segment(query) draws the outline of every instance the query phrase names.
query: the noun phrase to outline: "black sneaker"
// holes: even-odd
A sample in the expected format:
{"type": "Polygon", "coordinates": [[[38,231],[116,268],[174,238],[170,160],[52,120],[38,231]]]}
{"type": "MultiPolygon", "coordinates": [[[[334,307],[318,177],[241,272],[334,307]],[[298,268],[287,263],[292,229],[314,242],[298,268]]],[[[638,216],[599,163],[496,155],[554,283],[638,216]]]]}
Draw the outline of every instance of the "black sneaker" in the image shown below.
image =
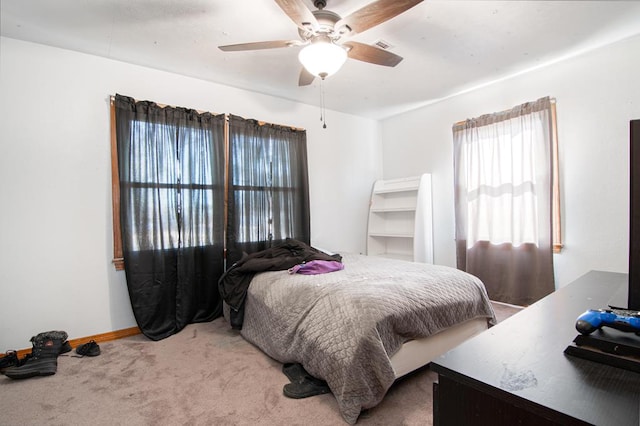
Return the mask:
{"type": "Polygon", "coordinates": [[[83,356],[96,356],[100,355],[100,348],[98,344],[93,340],[89,341],[89,342],[79,346],[75,349],[77,354],[83,356]]]}
{"type": "Polygon", "coordinates": [[[0,358],[0,373],[2,373],[3,375],[5,369],[11,367],[16,366],[20,363],[19,362],[16,350],[8,350],[2,358],[0,358]]]}

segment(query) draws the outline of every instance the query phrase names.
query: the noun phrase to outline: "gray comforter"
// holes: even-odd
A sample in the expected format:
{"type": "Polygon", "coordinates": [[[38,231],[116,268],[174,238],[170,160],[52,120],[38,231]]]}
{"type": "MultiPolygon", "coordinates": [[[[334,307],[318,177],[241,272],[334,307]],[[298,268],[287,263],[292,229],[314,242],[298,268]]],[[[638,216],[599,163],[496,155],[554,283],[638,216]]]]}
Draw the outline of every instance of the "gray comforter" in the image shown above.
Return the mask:
{"type": "Polygon", "coordinates": [[[373,407],[380,402],[396,378],[389,359],[404,342],[436,333],[460,322],[478,317],[486,317],[491,324],[495,318],[483,284],[475,277],[450,267],[431,265],[348,254],[343,256],[344,270],[320,275],[290,275],[287,271],[265,272],[254,277],[249,288],[245,305],[245,315],[242,336],[279,362],[299,362],[312,375],[327,382],[338,403],[342,415],[349,424],[355,423],[362,409],[373,407]]]}

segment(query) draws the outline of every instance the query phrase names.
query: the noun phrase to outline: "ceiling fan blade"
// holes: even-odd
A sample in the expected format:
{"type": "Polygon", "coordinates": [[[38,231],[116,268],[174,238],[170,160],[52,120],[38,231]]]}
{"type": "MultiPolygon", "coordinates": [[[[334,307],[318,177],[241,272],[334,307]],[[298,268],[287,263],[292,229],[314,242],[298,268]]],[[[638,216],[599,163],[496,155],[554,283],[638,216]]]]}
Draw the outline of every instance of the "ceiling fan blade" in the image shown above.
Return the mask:
{"type": "Polygon", "coordinates": [[[299,78],[299,82],[298,85],[301,86],[306,86],[311,84],[315,78],[315,76],[307,71],[306,68],[302,67],[299,78]]]}
{"type": "Polygon", "coordinates": [[[234,44],[230,45],[218,46],[220,50],[227,51],[236,51],[257,50],[266,49],[281,48],[293,46],[303,44],[296,40],[277,40],[275,41],[271,41],[257,42],[234,44]]]}
{"type": "Polygon", "coordinates": [[[304,3],[302,0],[274,0],[279,6],[300,29],[307,30],[317,30],[319,27],[319,23],[309,8],[304,3]]]}
{"type": "Polygon", "coordinates": [[[349,58],[384,66],[393,67],[397,65],[403,58],[395,54],[388,51],[365,44],[353,41],[351,41],[342,44],[349,49],[347,53],[349,58]]]}
{"type": "Polygon", "coordinates": [[[400,14],[418,4],[424,0],[377,0],[365,6],[340,20],[336,23],[335,27],[339,32],[342,27],[347,26],[350,30],[350,35],[361,33],[368,29],[380,24],[400,14]]]}

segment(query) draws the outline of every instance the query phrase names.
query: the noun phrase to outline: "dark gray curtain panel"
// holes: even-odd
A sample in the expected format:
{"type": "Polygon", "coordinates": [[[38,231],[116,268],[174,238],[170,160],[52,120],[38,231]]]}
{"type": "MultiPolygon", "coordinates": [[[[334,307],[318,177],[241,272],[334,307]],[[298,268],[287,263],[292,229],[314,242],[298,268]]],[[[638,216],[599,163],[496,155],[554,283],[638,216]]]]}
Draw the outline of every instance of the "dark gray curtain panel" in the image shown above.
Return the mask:
{"type": "Polygon", "coordinates": [[[269,248],[290,238],[310,244],[310,224],[306,137],[306,131],[272,124],[263,124],[256,121],[231,115],[229,121],[228,215],[227,234],[227,267],[241,258],[243,253],[253,253],[269,248]]]}
{"type": "Polygon", "coordinates": [[[154,103],[117,95],[115,100],[122,236],[126,278],[134,315],[141,331],[152,340],[162,339],[182,330],[188,323],[210,321],[222,314],[222,301],[216,283],[224,271],[224,117],[183,108],[162,107],[154,103]]]}

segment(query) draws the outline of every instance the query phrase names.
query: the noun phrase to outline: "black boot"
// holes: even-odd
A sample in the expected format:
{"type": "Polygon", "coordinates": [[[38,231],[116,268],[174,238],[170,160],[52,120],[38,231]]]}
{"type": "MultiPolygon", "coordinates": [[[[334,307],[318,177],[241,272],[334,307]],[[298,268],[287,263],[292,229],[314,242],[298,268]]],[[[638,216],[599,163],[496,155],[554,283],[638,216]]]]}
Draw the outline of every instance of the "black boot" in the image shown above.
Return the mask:
{"type": "MultiPolygon", "coordinates": [[[[69,352],[73,349],[72,348],[69,342],[70,341],[64,341],[60,349],[59,355],[69,352]]],[[[21,366],[25,364],[28,360],[32,358],[33,354],[32,353],[28,353],[22,358],[17,360],[17,366],[21,366]]],[[[34,338],[33,336],[32,339],[34,338]]]]}
{"type": "Polygon", "coordinates": [[[49,331],[37,335],[31,338],[32,346],[32,354],[25,356],[25,361],[18,366],[7,368],[4,372],[5,375],[13,379],[22,379],[37,376],[53,375],[57,370],[57,358],[61,351],[68,337],[66,332],[62,331],[49,331]]]}

